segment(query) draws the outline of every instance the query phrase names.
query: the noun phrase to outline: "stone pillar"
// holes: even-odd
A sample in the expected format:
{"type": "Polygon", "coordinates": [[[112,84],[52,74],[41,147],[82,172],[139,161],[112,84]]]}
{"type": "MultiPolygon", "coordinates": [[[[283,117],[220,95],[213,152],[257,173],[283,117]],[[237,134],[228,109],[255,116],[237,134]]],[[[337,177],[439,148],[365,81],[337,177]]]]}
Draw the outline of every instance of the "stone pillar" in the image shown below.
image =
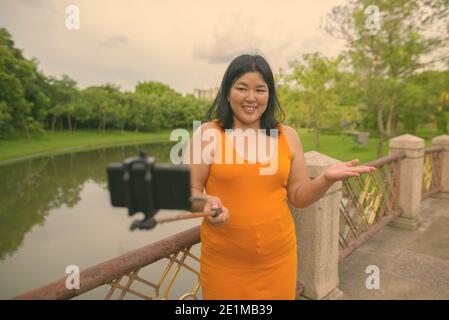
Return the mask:
{"type": "MultiPolygon", "coordinates": [[[[338,288],[339,280],[338,273],[339,237],[339,205],[342,195],[342,182],[338,181],[328,190],[322,198],[309,206],[301,209],[293,209],[295,221],[298,245],[298,281],[304,286],[304,290],[299,298],[314,299],[334,299],[338,297],[342,294],[338,288]]],[[[305,153],[305,159],[311,180],[322,174],[329,165],[340,162],[337,160],[317,152],[313,151],[305,153]]]]}
{"type": "Polygon", "coordinates": [[[441,172],[442,177],[441,178],[441,194],[438,195],[445,198],[449,198],[449,135],[441,135],[432,139],[432,147],[443,147],[443,150],[441,166],[442,171],[441,172]]]}
{"type": "Polygon", "coordinates": [[[409,134],[405,134],[394,138],[389,141],[390,154],[401,151],[405,152],[405,158],[399,162],[399,177],[400,181],[399,188],[399,206],[403,211],[400,216],[391,221],[389,225],[410,230],[416,230],[421,220],[420,214],[421,204],[422,185],[424,158],[424,140],[418,137],[409,134]]]}

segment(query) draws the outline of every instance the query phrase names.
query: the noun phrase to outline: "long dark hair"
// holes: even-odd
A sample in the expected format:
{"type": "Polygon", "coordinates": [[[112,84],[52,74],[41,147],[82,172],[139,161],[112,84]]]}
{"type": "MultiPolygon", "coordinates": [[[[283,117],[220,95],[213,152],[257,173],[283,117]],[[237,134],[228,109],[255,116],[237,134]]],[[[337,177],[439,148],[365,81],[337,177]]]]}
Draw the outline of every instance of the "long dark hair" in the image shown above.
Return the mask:
{"type": "Polygon", "coordinates": [[[220,88],[214,101],[207,113],[208,121],[218,119],[220,123],[220,127],[224,130],[233,128],[233,113],[228,98],[233,83],[245,73],[257,71],[260,72],[268,86],[269,97],[266,110],[261,116],[260,125],[260,129],[266,129],[269,136],[270,134],[270,129],[277,129],[278,124],[285,119],[285,115],[281,107],[276,93],[273,74],[268,62],[261,55],[253,55],[245,54],[239,56],[232,61],[225,72],[220,88]]]}

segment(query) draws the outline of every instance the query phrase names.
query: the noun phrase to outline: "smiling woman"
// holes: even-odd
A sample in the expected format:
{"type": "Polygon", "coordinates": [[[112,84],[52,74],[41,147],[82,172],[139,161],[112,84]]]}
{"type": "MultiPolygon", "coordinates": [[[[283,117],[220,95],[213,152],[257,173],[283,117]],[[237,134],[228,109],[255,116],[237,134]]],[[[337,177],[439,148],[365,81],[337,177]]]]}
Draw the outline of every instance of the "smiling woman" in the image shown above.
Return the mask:
{"type": "Polygon", "coordinates": [[[217,96],[208,112],[209,122],[202,125],[193,136],[201,135],[200,148],[194,148],[197,140],[193,138],[187,149],[191,157],[200,158],[204,150],[209,151],[208,139],[202,139],[202,133],[215,129],[220,137],[217,149],[212,150],[213,158],[223,157],[219,150],[226,150],[228,145],[235,145],[233,140],[246,136],[248,132],[262,130],[260,134],[268,136],[264,143],[254,139],[257,149],[269,146],[271,140],[276,140],[274,156],[268,160],[270,170],[264,172],[261,163],[248,161],[249,145],[241,145],[242,150],[229,148],[233,156],[243,155],[240,162],[215,161],[198,163],[190,159],[192,196],[206,194],[207,202],[203,211],[210,212],[217,207],[223,211],[217,216],[204,218],[201,227],[200,279],[204,299],[294,299],[296,294],[297,248],[295,225],[287,201],[297,208],[303,208],[320,199],[334,182],[375,169],[367,167],[353,168],[355,162],[341,163],[327,167],[324,174],[311,181],[308,172],[300,139],[295,130],[282,124],[283,116],[276,93],[273,74],[266,60],[258,55],[241,55],[233,60],[226,70],[217,96]],[[229,130],[233,130],[232,135],[227,134],[229,130]]]}
{"type": "Polygon", "coordinates": [[[240,126],[249,123],[254,127],[258,126],[256,120],[260,118],[265,111],[269,97],[268,88],[262,76],[259,72],[248,72],[239,78],[237,82],[232,86],[228,100],[237,123],[235,125],[240,126]]]}
{"type": "Polygon", "coordinates": [[[208,119],[214,119],[215,118],[219,120],[223,130],[228,129],[240,128],[265,129],[277,129],[278,122],[284,120],[285,116],[280,106],[278,98],[276,94],[273,74],[269,65],[263,57],[259,56],[242,55],[234,60],[226,71],[220,88],[212,107],[208,111],[208,119]]]}

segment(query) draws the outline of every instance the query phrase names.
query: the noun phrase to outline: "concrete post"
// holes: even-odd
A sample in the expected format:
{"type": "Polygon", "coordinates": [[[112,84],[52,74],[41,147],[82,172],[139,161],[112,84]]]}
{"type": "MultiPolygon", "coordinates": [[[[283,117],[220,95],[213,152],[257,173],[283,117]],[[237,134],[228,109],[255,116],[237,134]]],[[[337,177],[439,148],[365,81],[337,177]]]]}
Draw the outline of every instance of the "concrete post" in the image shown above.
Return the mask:
{"type": "Polygon", "coordinates": [[[389,145],[391,154],[401,151],[405,152],[406,157],[399,162],[399,176],[400,181],[399,188],[399,206],[403,211],[401,215],[395,219],[391,221],[389,225],[410,230],[416,230],[421,220],[420,214],[424,157],[424,140],[418,137],[409,134],[405,134],[394,138],[390,140],[389,145]]]}
{"type": "MultiPolygon", "coordinates": [[[[339,235],[339,205],[342,195],[342,182],[338,181],[330,188],[322,198],[306,208],[298,209],[293,209],[296,227],[298,246],[298,281],[305,286],[302,294],[302,298],[311,299],[334,299],[338,297],[342,294],[338,288],[339,280],[338,273],[339,235]]],[[[317,152],[312,151],[305,153],[305,159],[311,179],[315,178],[322,174],[329,165],[340,162],[337,160],[317,152]]]]}
{"type": "Polygon", "coordinates": [[[449,198],[449,135],[441,135],[432,139],[432,147],[443,147],[442,161],[441,166],[442,171],[441,172],[442,177],[441,184],[442,189],[441,190],[441,194],[437,195],[445,198],[449,198]]]}

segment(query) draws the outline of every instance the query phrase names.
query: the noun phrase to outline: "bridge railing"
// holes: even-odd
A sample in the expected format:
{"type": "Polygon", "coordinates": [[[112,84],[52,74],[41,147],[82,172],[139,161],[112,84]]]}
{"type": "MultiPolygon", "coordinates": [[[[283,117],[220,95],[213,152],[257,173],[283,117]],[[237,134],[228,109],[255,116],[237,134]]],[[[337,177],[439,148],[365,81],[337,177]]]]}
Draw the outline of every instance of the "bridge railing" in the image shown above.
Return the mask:
{"type": "Polygon", "coordinates": [[[444,148],[442,147],[433,147],[431,148],[426,148],[424,151],[423,179],[422,190],[422,199],[426,198],[433,194],[440,192],[441,188],[441,183],[442,173],[441,175],[442,167],[442,163],[444,148]]]}
{"type": "Polygon", "coordinates": [[[155,299],[196,299],[200,288],[199,281],[199,257],[192,252],[194,247],[200,243],[199,227],[194,227],[120,256],[111,260],[104,262],[84,270],[80,274],[80,289],[68,289],[66,285],[66,277],[45,286],[16,297],[14,299],[49,299],[53,300],[70,299],[82,295],[102,286],[106,289],[105,299],[124,299],[128,298],[155,299]],[[185,292],[177,295],[173,287],[178,282],[184,282],[184,287],[191,287],[185,292]]]}
{"type": "Polygon", "coordinates": [[[370,173],[348,179],[343,182],[342,198],[340,202],[339,255],[339,259],[344,258],[361,245],[381,228],[387,224],[401,213],[399,205],[399,162],[405,157],[405,153],[401,152],[394,155],[387,156],[367,163],[362,165],[374,166],[378,169],[370,173]]]}
{"type": "MultiPolygon", "coordinates": [[[[432,140],[433,148],[424,149],[424,140],[410,135],[404,135],[390,140],[390,155],[364,164],[375,166],[378,170],[334,184],[321,199],[308,207],[299,210],[291,208],[295,218],[298,246],[298,272],[297,295],[312,299],[332,298],[338,295],[338,262],[359,247],[374,234],[387,224],[408,229],[416,229],[421,219],[419,212],[421,201],[430,195],[439,192],[449,195],[449,135],[437,137],[432,140]]],[[[141,298],[146,299],[197,299],[200,288],[199,279],[199,259],[198,248],[200,244],[199,226],[177,234],[82,271],[80,275],[80,289],[67,289],[65,278],[16,297],[16,299],[69,299],[84,295],[97,288],[104,287],[105,299],[141,298]],[[182,290],[174,289],[177,283],[182,283],[182,290]]],[[[328,166],[339,161],[317,152],[312,151],[305,154],[306,162],[312,179],[323,173],[328,166]]]]}

